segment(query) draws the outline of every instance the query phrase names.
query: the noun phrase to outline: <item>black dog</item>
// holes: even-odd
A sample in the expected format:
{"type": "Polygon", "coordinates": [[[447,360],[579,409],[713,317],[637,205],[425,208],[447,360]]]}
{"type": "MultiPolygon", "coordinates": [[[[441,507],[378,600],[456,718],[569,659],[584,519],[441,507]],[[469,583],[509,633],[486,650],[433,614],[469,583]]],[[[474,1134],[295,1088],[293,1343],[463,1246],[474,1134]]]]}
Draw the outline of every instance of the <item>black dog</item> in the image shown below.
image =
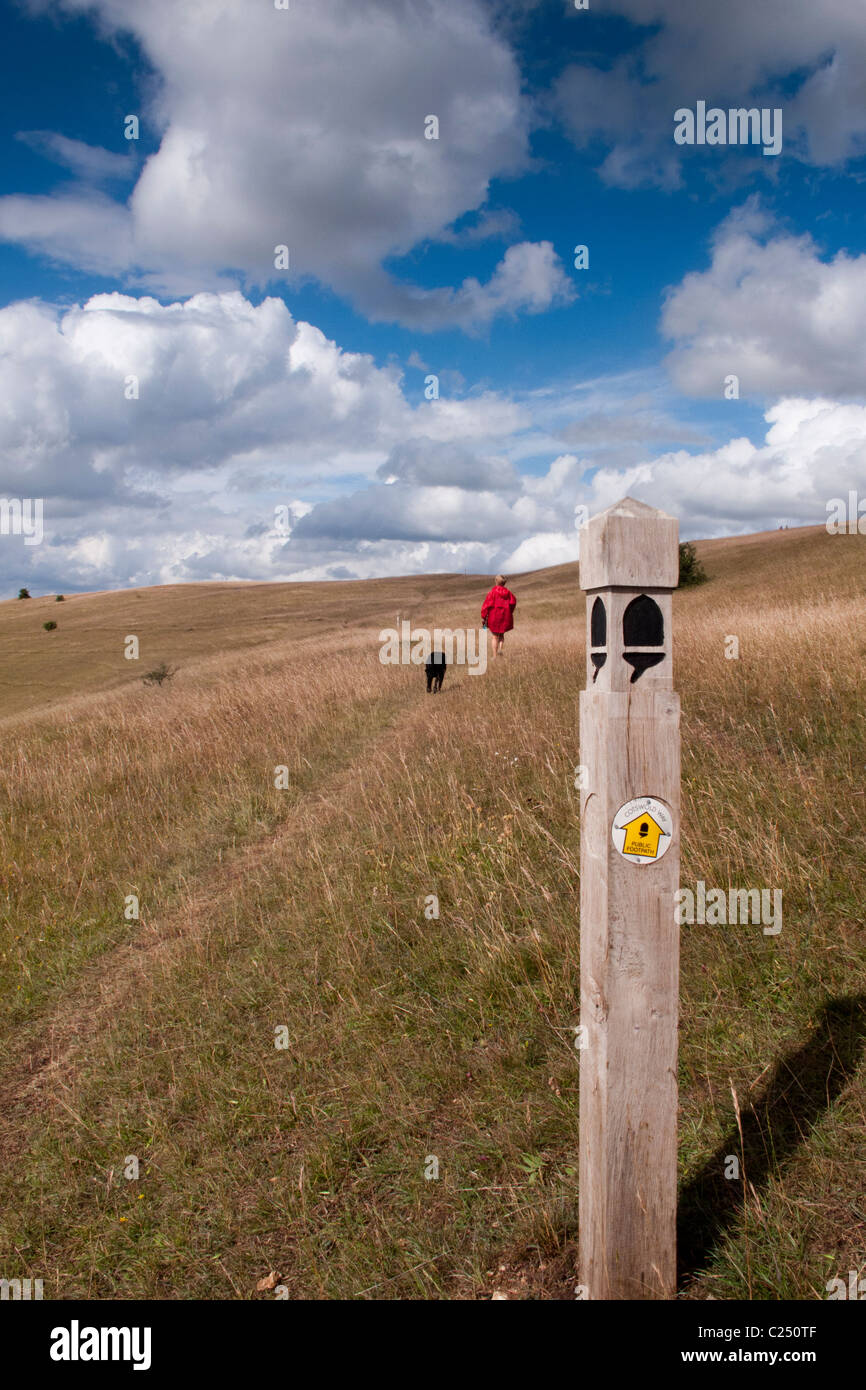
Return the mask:
{"type": "Polygon", "coordinates": [[[431,652],[428,660],[425,665],[427,684],[427,693],[436,693],[441,691],[442,684],[447,667],[445,654],[441,652],[431,652]]]}

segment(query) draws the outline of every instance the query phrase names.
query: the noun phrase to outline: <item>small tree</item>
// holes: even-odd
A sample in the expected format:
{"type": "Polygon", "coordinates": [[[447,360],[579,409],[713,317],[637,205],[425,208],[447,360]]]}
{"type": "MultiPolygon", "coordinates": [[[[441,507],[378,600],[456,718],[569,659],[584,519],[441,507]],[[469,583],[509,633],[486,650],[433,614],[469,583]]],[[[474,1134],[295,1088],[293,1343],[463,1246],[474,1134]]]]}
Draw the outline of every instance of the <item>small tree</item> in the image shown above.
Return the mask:
{"type": "Polygon", "coordinates": [[[54,620],[50,620],[43,623],[43,629],[47,631],[51,631],[57,629],[57,624],[54,620]]]}
{"type": "Polygon", "coordinates": [[[55,596],[55,601],[58,602],[64,601],[64,596],[63,594],[59,594],[55,596]]]}
{"type": "Polygon", "coordinates": [[[29,599],[31,596],[28,589],[22,587],[19,591],[18,595],[18,599],[29,599]]]}
{"type": "Polygon", "coordinates": [[[178,668],[171,669],[164,661],[158,666],[142,677],[143,683],[150,684],[156,684],[160,686],[166,681],[172,679],[176,673],[178,668]]]}
{"type": "Polygon", "coordinates": [[[680,543],[679,550],[679,587],[685,587],[706,583],[709,577],[706,573],[698,557],[694,543],[690,542],[680,543]]]}

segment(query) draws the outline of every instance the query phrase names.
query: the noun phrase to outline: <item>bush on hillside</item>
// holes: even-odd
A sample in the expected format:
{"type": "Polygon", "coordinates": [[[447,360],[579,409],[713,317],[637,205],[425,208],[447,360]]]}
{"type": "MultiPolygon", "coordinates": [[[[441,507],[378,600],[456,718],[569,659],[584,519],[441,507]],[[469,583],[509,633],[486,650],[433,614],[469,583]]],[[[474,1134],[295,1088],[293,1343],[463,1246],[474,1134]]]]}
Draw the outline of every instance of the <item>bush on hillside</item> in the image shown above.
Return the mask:
{"type": "Polygon", "coordinates": [[[20,588],[18,595],[18,599],[29,599],[31,596],[27,588],[20,588]]]}
{"type": "Polygon", "coordinates": [[[172,679],[178,668],[172,669],[163,661],[161,664],[146,674],[142,677],[143,683],[161,685],[166,681],[172,679]]]}
{"type": "Polygon", "coordinates": [[[57,629],[57,624],[54,620],[50,620],[43,623],[43,629],[47,631],[51,631],[57,629]]]}
{"type": "Polygon", "coordinates": [[[679,587],[693,586],[707,582],[709,577],[706,573],[698,557],[694,543],[690,542],[680,543],[679,550],[679,587]]]}

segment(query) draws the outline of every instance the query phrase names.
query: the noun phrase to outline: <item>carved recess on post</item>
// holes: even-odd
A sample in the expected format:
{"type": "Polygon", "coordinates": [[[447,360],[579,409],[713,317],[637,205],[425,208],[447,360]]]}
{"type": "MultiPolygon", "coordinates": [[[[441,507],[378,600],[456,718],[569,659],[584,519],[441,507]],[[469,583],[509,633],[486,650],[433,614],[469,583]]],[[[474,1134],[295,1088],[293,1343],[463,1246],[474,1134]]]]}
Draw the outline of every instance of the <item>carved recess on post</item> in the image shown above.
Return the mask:
{"type": "Polygon", "coordinates": [[[593,681],[594,683],[601,668],[607,660],[607,617],[604,603],[601,597],[596,597],[591,610],[590,629],[590,657],[594,668],[593,681]]]}
{"type": "Polygon", "coordinates": [[[630,683],[635,683],[646,670],[662,662],[665,656],[664,651],[650,650],[646,648],[662,648],[664,644],[664,617],[657,602],[644,593],[629,602],[623,614],[623,659],[634,668],[630,683]]]}

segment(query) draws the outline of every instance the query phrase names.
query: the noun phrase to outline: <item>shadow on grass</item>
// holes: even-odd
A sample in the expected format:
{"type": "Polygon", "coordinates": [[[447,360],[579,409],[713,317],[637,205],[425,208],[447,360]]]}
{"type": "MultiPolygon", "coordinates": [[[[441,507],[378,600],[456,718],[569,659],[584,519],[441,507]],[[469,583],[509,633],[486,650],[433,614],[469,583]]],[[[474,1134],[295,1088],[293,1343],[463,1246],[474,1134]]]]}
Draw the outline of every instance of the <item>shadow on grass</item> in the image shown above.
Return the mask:
{"type": "Polygon", "coordinates": [[[823,1007],[819,1021],[806,1042],[782,1057],[756,1100],[747,1108],[741,1098],[742,1143],[736,1121],[712,1156],[680,1192],[677,1222],[679,1283],[696,1274],[708,1263],[721,1239],[741,1217],[743,1209],[743,1176],[756,1190],[791,1157],[825,1111],[830,1109],[857,1069],[866,1039],[866,994],[833,999],[823,1007]],[[741,1163],[739,1180],[724,1177],[727,1155],[736,1155],[741,1163]]]}

